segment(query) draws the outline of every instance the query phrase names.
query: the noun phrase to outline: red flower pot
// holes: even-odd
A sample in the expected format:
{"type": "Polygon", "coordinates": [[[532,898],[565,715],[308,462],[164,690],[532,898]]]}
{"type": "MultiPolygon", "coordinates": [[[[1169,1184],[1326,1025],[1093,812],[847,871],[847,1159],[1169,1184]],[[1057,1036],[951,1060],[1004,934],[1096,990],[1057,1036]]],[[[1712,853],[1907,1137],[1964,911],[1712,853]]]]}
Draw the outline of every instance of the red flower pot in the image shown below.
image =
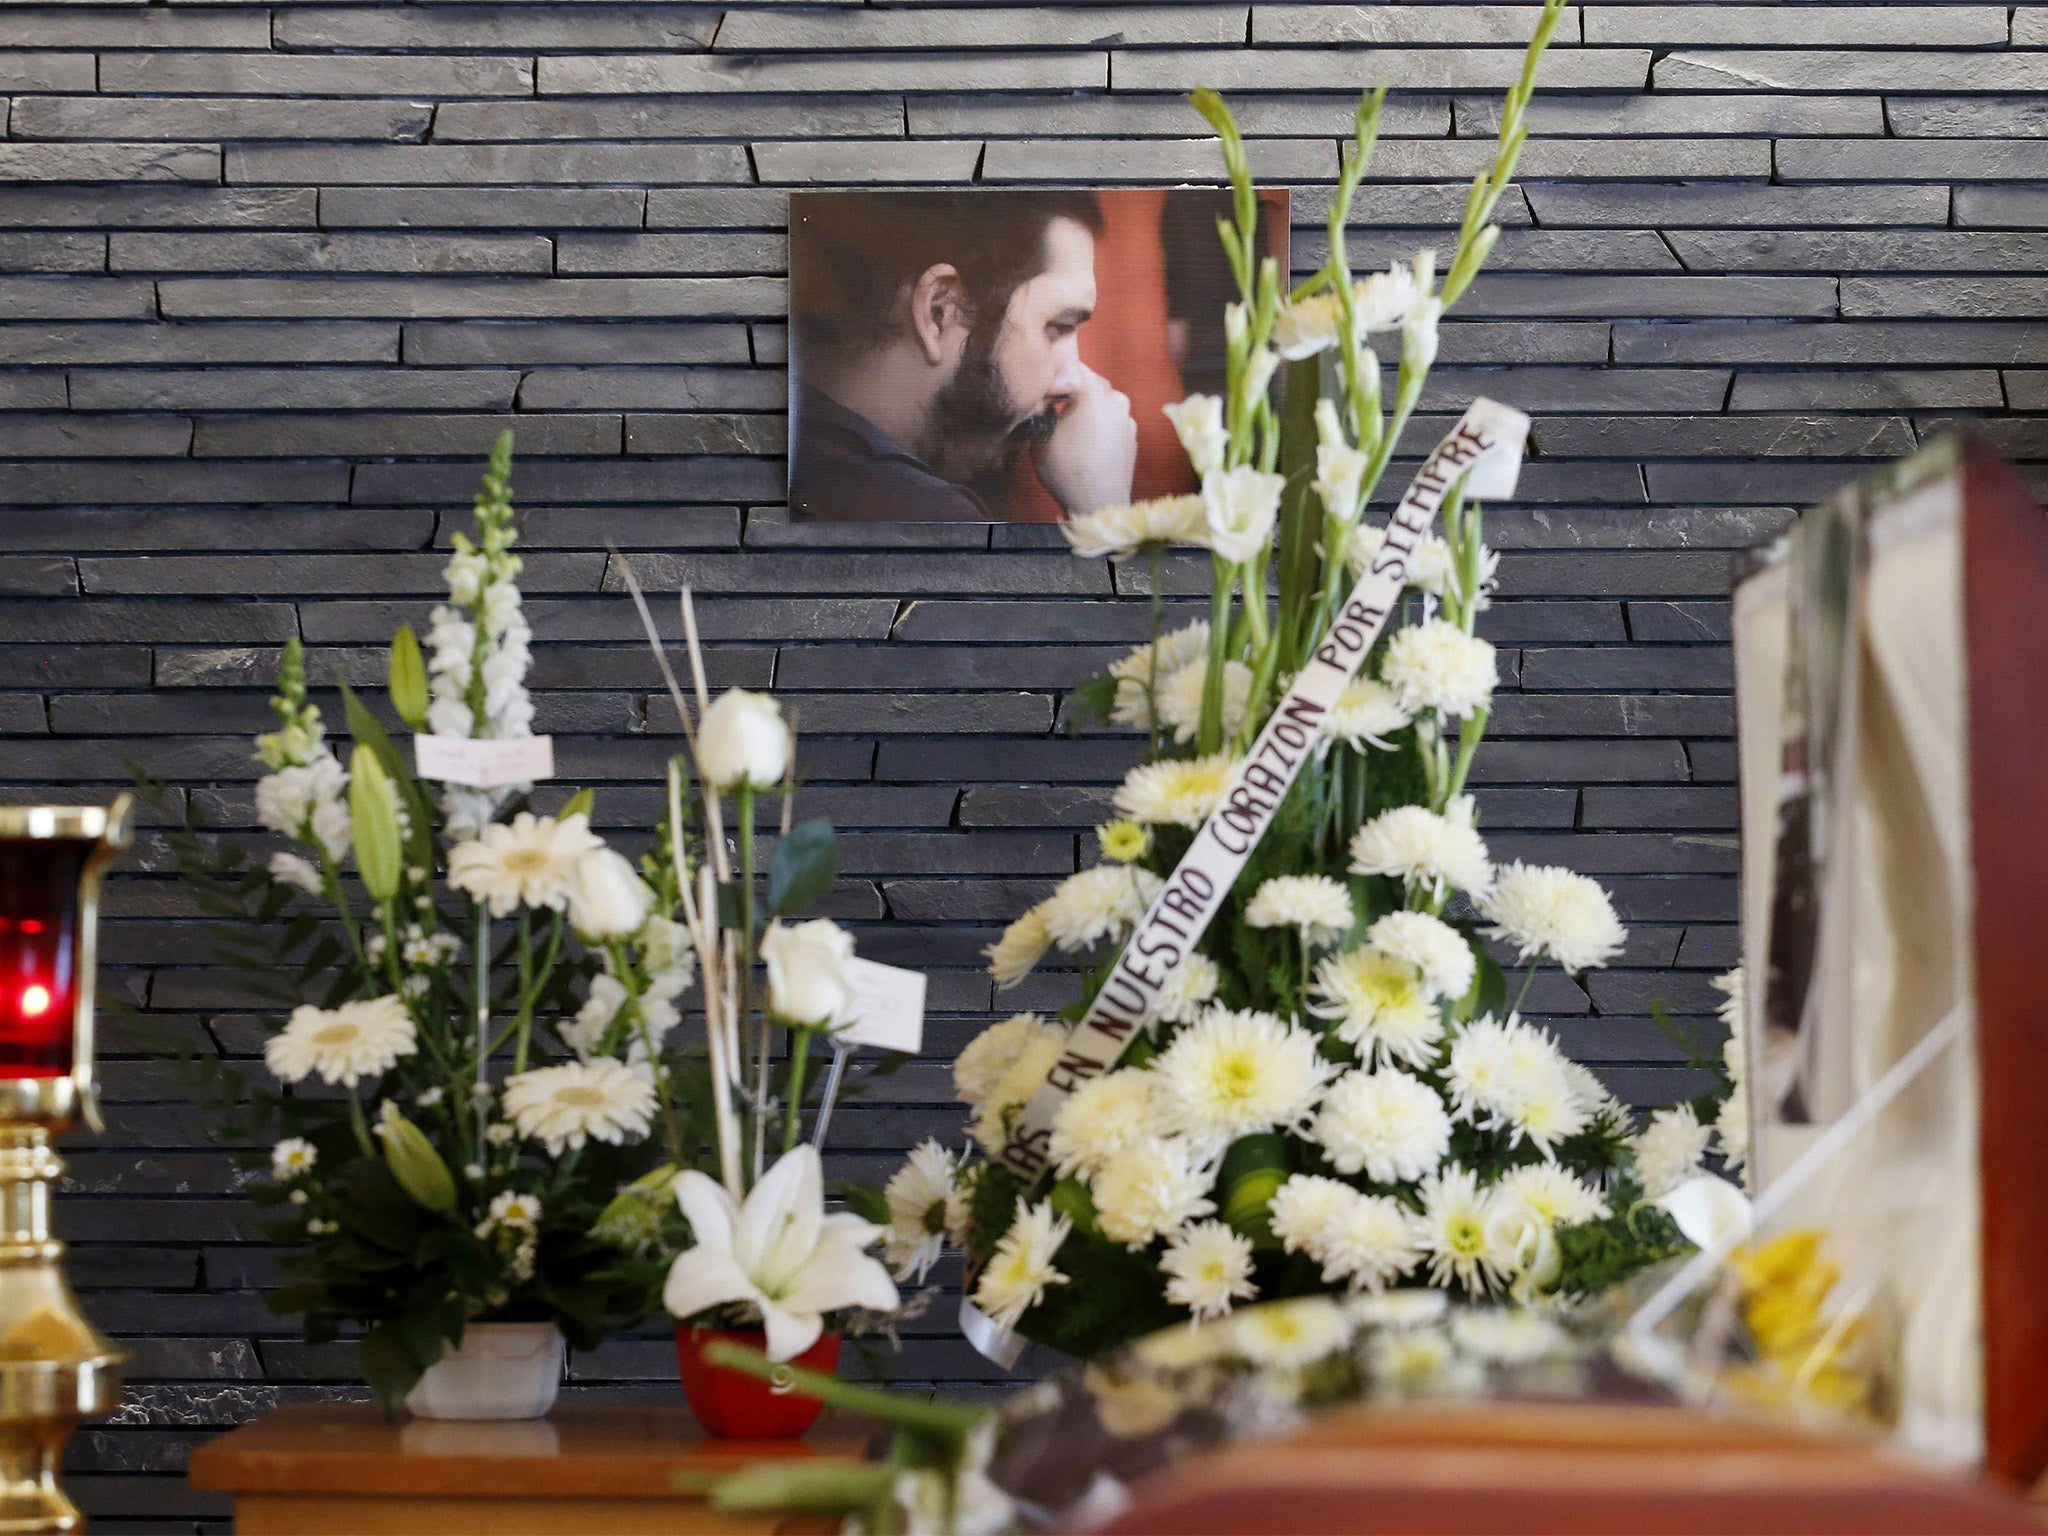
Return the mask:
{"type": "MultiPolygon", "coordinates": [[[[707,1363],[702,1354],[712,1342],[727,1341],[765,1352],[765,1333],[759,1330],[717,1330],[684,1326],[676,1330],[679,1372],[687,1401],[705,1433],[719,1439],[793,1439],[805,1434],[818,1418],[824,1406],[817,1398],[731,1369],[707,1363]]],[[[789,1364],[828,1376],[836,1372],[841,1337],[828,1331],[789,1364]]]]}

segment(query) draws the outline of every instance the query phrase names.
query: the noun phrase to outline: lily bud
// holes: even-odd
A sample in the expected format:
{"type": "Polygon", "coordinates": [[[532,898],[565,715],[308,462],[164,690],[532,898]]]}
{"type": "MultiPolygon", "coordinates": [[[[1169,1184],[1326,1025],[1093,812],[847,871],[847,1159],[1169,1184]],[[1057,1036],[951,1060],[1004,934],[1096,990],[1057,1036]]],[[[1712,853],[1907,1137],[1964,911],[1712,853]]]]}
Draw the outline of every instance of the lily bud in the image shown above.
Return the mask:
{"type": "Polygon", "coordinates": [[[387,1166],[402,1189],[423,1208],[442,1215],[454,1210],[457,1189],[447,1164],[423,1132],[400,1112],[392,1100],[385,1100],[374,1131],[381,1144],[387,1166]]]}
{"type": "Polygon", "coordinates": [[[700,774],[721,792],[743,784],[762,789],[781,783],[788,770],[793,748],[790,730],[783,720],[778,703],[770,696],[732,688],[705,710],[697,727],[697,756],[700,774]]]}
{"type": "Polygon", "coordinates": [[[429,703],[428,684],[424,661],[418,641],[410,626],[402,625],[395,632],[391,643],[388,674],[389,694],[394,710],[407,725],[417,732],[425,727],[429,703]]]}
{"type": "Polygon", "coordinates": [[[358,744],[352,754],[349,796],[357,868],[366,889],[375,901],[388,901],[397,894],[401,873],[401,841],[392,784],[376,754],[369,747],[358,744]]]}

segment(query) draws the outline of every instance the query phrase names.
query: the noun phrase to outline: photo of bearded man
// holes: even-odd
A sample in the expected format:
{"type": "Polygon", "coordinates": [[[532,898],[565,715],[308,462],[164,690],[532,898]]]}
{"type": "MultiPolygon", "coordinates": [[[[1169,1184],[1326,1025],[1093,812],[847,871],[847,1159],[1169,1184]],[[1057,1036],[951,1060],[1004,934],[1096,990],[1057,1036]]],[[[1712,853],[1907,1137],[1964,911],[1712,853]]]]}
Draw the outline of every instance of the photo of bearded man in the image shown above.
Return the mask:
{"type": "MultiPolygon", "coordinates": [[[[1052,521],[1193,486],[1161,409],[1221,371],[1221,307],[1231,280],[1212,228],[1219,194],[1203,189],[1132,191],[1002,190],[796,194],[791,199],[791,509],[798,518],[879,521],[1052,521]]],[[[1284,199],[1261,221],[1284,246],[1284,199]]]]}

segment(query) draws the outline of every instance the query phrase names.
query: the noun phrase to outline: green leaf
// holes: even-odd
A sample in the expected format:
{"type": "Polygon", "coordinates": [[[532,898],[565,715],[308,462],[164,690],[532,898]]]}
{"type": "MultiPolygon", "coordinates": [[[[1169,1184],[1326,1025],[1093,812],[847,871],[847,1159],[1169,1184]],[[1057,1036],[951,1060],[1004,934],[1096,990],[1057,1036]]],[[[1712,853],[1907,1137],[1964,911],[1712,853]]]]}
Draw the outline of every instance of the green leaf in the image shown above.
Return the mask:
{"type": "Polygon", "coordinates": [[[839,858],[834,830],[830,821],[820,818],[800,822],[775,844],[768,871],[767,900],[770,911],[781,917],[796,912],[824,896],[837,876],[839,858]]]}
{"type": "Polygon", "coordinates": [[[886,1226],[890,1219],[888,1204],[883,1192],[874,1186],[852,1181],[834,1181],[827,1185],[829,1194],[843,1202],[852,1213],[872,1223],[886,1226]]]}
{"type": "Polygon", "coordinates": [[[1075,688],[1068,696],[1064,729],[1071,736],[1088,726],[1109,722],[1115,704],[1119,680],[1106,673],[1091,677],[1075,688]]]}

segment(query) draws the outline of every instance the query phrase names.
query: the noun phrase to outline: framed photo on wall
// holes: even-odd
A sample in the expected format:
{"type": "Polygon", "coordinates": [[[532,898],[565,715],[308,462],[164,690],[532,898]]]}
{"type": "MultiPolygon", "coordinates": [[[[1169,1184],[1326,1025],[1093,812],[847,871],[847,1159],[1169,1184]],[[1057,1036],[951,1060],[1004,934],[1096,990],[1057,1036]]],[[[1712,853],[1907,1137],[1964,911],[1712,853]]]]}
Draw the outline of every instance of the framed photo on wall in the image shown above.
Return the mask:
{"type": "MultiPolygon", "coordinates": [[[[1236,289],[1214,227],[1229,194],[1217,188],[1117,190],[1008,189],[795,193],[790,202],[790,506],[796,518],[863,521],[1053,522],[1115,504],[1195,490],[1194,478],[1161,407],[1197,392],[1220,393],[1225,373],[1223,311],[1236,289]]],[[[1261,192],[1260,244],[1287,271],[1287,193],[1261,192]]]]}

